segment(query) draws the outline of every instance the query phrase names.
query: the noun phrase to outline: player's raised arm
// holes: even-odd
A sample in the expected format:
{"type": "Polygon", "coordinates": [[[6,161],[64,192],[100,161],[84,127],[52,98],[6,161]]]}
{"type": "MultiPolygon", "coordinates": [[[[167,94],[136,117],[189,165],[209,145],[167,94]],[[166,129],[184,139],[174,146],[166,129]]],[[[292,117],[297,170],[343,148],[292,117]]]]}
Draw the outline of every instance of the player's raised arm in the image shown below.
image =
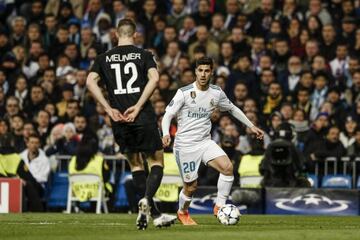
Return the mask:
{"type": "Polygon", "coordinates": [[[258,139],[262,139],[264,135],[264,131],[254,125],[239,108],[234,105],[227,97],[225,93],[221,90],[219,104],[220,111],[228,111],[231,115],[244,124],[248,127],[249,127],[252,132],[255,133],[258,139]]]}
{"type": "Polygon", "coordinates": [[[125,119],[121,113],[118,110],[111,107],[103,95],[102,91],[98,85],[98,81],[100,80],[100,76],[95,72],[90,72],[87,78],[86,84],[88,89],[99,103],[103,106],[105,110],[109,115],[112,119],[114,121],[124,121],[125,119]]]}

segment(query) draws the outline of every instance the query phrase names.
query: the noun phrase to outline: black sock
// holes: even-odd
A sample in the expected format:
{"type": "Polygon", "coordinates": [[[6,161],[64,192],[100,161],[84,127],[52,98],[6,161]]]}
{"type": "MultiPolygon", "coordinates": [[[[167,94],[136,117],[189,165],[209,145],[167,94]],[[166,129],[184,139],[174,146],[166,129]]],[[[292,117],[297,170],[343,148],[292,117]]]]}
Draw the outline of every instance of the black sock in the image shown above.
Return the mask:
{"type": "Polygon", "coordinates": [[[144,197],[145,196],[146,186],[146,175],[144,170],[138,170],[140,171],[136,171],[132,172],[133,179],[134,185],[136,189],[136,193],[139,195],[140,199],[144,197]]]}
{"type": "Polygon", "coordinates": [[[149,202],[149,204],[151,208],[151,215],[154,219],[155,218],[161,215],[160,211],[157,208],[153,200],[153,198],[158,189],[159,185],[160,186],[163,175],[163,167],[155,165],[151,169],[150,173],[147,179],[146,186],[146,191],[145,195],[147,198],[149,202]]]}

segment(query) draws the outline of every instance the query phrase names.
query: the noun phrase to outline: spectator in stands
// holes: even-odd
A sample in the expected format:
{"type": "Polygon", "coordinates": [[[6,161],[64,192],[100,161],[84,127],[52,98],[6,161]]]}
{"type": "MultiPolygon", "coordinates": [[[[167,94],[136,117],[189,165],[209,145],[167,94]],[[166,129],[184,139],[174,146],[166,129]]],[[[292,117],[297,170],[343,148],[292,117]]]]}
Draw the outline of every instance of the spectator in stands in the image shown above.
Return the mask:
{"type": "Polygon", "coordinates": [[[313,150],[315,145],[322,141],[325,136],[329,122],[329,115],[328,113],[320,112],[312,124],[308,133],[308,134],[305,139],[304,146],[305,147],[304,151],[306,156],[310,154],[313,150]]]}
{"type": "Polygon", "coordinates": [[[297,56],[291,56],[288,61],[287,64],[287,68],[278,75],[278,80],[281,85],[282,88],[285,96],[287,100],[292,100],[288,98],[293,97],[295,90],[297,86],[300,81],[302,68],[301,63],[301,59],[297,56]]]}
{"type": "MultiPolygon", "coordinates": [[[[346,150],[343,145],[339,139],[340,129],[336,126],[331,126],[327,131],[325,139],[323,139],[313,144],[313,148],[309,155],[308,164],[310,166],[314,166],[313,161],[323,161],[327,158],[330,157],[334,157],[339,161],[341,157],[345,156],[346,152],[346,150]]],[[[320,168],[321,170],[321,165],[320,168]]]]}
{"type": "Polygon", "coordinates": [[[23,184],[24,193],[28,200],[28,205],[26,209],[32,212],[40,212],[44,210],[41,200],[42,189],[41,185],[37,182],[30,172],[28,168],[22,160],[20,156],[15,152],[14,147],[14,143],[13,139],[10,134],[0,135],[0,164],[1,170],[0,177],[12,177],[19,176],[23,180],[25,184],[23,184]]]}
{"type": "Polygon", "coordinates": [[[0,118],[4,116],[6,111],[5,108],[6,101],[4,90],[3,92],[3,88],[4,87],[0,86],[0,118]]]}
{"type": "MultiPolygon", "coordinates": [[[[59,122],[64,123],[71,122],[73,121],[75,116],[80,112],[80,108],[79,103],[78,101],[74,99],[71,99],[67,102],[66,107],[65,114],[63,114],[63,115],[59,113],[59,122]]],[[[58,110],[59,112],[59,107],[58,110]]]]}
{"type": "Polygon", "coordinates": [[[272,140],[273,138],[274,140],[276,130],[278,127],[283,121],[283,116],[279,111],[275,111],[270,115],[269,120],[268,127],[269,125],[267,132],[272,140]]]}
{"type": "Polygon", "coordinates": [[[51,130],[50,115],[47,111],[43,110],[41,110],[37,113],[36,118],[36,124],[37,124],[36,128],[41,140],[41,146],[45,146],[47,137],[49,136],[51,130]]]}
{"type": "Polygon", "coordinates": [[[332,19],[329,13],[322,5],[322,1],[320,0],[310,0],[309,5],[309,9],[306,13],[306,14],[307,19],[309,16],[317,16],[320,20],[323,25],[330,24],[332,23],[332,19]]]}
{"type": "Polygon", "coordinates": [[[73,123],[67,123],[63,126],[62,130],[62,134],[60,139],[55,140],[54,144],[49,147],[46,151],[46,156],[50,156],[57,153],[60,155],[73,155],[75,154],[77,145],[79,141],[79,137],[76,135],[76,131],[75,127],[73,123]]]}
{"type": "Polygon", "coordinates": [[[234,90],[235,86],[238,81],[244,81],[247,87],[250,91],[250,95],[251,95],[251,91],[255,88],[256,78],[255,74],[251,69],[251,60],[249,56],[244,54],[239,56],[234,66],[234,70],[230,72],[230,74],[227,79],[226,84],[225,91],[229,99],[233,100],[234,96],[234,90]]]}
{"type": "Polygon", "coordinates": [[[7,98],[6,105],[5,104],[6,111],[3,118],[8,120],[13,116],[17,114],[22,114],[22,112],[20,110],[19,100],[15,97],[13,96],[11,96],[7,98]]]}
{"type": "Polygon", "coordinates": [[[25,163],[29,169],[30,172],[39,184],[41,184],[45,189],[45,184],[47,183],[49,174],[50,172],[50,164],[49,160],[45,154],[45,153],[41,148],[41,143],[40,138],[37,134],[33,134],[28,137],[26,144],[26,150],[22,151],[20,155],[20,156],[25,163]]]}
{"type": "Polygon", "coordinates": [[[269,86],[266,98],[262,104],[263,108],[262,111],[265,116],[267,116],[271,114],[274,111],[279,109],[283,100],[283,97],[281,87],[279,83],[277,82],[271,82],[269,85],[269,86]]]}
{"type": "Polygon", "coordinates": [[[116,153],[115,148],[115,144],[113,132],[111,126],[111,120],[109,116],[110,115],[105,115],[105,124],[103,124],[101,128],[97,130],[97,136],[99,140],[99,151],[105,154],[111,155],[116,153]]]}
{"type": "Polygon", "coordinates": [[[238,108],[243,109],[245,102],[245,101],[249,96],[249,91],[246,84],[242,81],[238,81],[235,86],[233,92],[234,98],[233,102],[238,108]]]}
{"type": "Polygon", "coordinates": [[[325,55],[325,57],[327,61],[330,61],[335,58],[336,47],[337,45],[336,32],[334,26],[330,24],[326,25],[325,24],[322,28],[322,43],[321,52],[324,57],[325,55]]]}
{"type": "Polygon", "coordinates": [[[13,94],[19,101],[19,104],[20,108],[23,108],[23,105],[26,100],[28,96],[29,91],[28,90],[28,85],[26,77],[23,75],[19,75],[16,80],[15,86],[15,90],[13,94]]]}
{"type": "Polygon", "coordinates": [[[210,29],[211,25],[211,17],[210,6],[210,2],[206,0],[200,0],[198,6],[197,12],[196,12],[192,14],[192,18],[194,19],[196,24],[199,26],[203,25],[206,26],[207,29],[210,29]]]}
{"type": "Polygon", "coordinates": [[[305,113],[304,110],[299,109],[295,109],[291,120],[288,122],[294,126],[294,130],[296,134],[297,142],[297,146],[299,150],[303,151],[304,149],[304,143],[308,134],[309,130],[309,124],[305,113]]]}
{"type": "Polygon", "coordinates": [[[348,145],[347,151],[347,155],[353,157],[360,157],[360,125],[357,125],[357,128],[355,130],[355,140],[349,147],[348,145]]]}
{"type": "Polygon", "coordinates": [[[357,123],[352,115],[348,115],[345,119],[344,129],[340,134],[339,138],[344,147],[347,149],[356,141],[356,130],[358,123],[357,123]]]}
{"type": "MultiPolygon", "coordinates": [[[[74,121],[73,121],[76,131],[77,136],[80,138],[85,135],[90,135],[88,136],[96,137],[96,136],[95,132],[92,131],[88,125],[88,122],[86,116],[82,114],[78,114],[74,117],[74,121]]],[[[101,123],[100,127],[102,125],[101,123]]]]}
{"type": "Polygon", "coordinates": [[[10,119],[10,124],[11,132],[13,136],[14,140],[15,143],[14,148],[16,152],[20,152],[24,150],[26,148],[23,134],[24,120],[22,116],[18,114],[13,116],[10,119]]]}
{"type": "Polygon", "coordinates": [[[311,99],[311,103],[312,109],[311,107],[312,112],[310,114],[310,120],[314,119],[317,115],[320,107],[326,99],[326,95],[328,90],[328,81],[327,77],[325,73],[321,72],[316,75],[314,79],[314,86],[315,88],[312,94],[311,99]]]}
{"type": "Polygon", "coordinates": [[[45,107],[47,100],[45,97],[45,93],[43,88],[42,87],[38,85],[35,85],[31,87],[30,96],[25,105],[24,104],[24,109],[29,118],[31,118],[35,116],[39,111],[45,107]]]}
{"type": "MultiPolygon", "coordinates": [[[[214,40],[218,43],[222,43],[223,42],[227,39],[230,34],[228,30],[224,24],[225,24],[224,20],[224,16],[221,14],[214,14],[212,17],[212,23],[210,31],[210,34],[213,40],[214,40]]],[[[233,0],[229,0],[231,1],[233,0]]]]}
{"type": "MultiPolygon", "coordinates": [[[[193,43],[189,46],[188,53],[189,56],[191,61],[195,61],[195,49],[197,46],[201,46],[205,47],[207,55],[211,57],[215,60],[217,61],[219,57],[219,47],[217,43],[210,39],[209,33],[207,27],[203,25],[200,25],[197,29],[196,38],[197,36],[197,41],[193,43]]],[[[208,2],[205,0],[201,1],[204,2],[208,2]]]]}
{"type": "Polygon", "coordinates": [[[347,101],[350,105],[352,104],[360,101],[360,70],[358,69],[353,73],[352,78],[352,86],[346,90],[345,95],[347,101]]]}

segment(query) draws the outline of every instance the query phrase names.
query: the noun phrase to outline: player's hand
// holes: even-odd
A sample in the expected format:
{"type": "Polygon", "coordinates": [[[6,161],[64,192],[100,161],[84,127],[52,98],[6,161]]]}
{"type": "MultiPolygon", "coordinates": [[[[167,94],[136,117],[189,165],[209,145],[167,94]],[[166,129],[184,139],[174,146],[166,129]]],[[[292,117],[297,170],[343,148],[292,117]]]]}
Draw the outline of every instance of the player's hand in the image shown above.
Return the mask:
{"type": "Polygon", "coordinates": [[[164,136],[163,136],[162,140],[163,146],[164,148],[169,146],[171,142],[171,138],[170,135],[166,135],[164,136]]]}
{"type": "Polygon", "coordinates": [[[255,126],[254,126],[250,128],[251,132],[255,134],[257,139],[262,140],[264,136],[264,131],[259,128],[255,126]]]}
{"type": "Polygon", "coordinates": [[[110,116],[113,121],[118,122],[123,122],[127,120],[125,118],[117,109],[113,108],[108,108],[110,109],[105,109],[106,113],[110,116]]]}
{"type": "Polygon", "coordinates": [[[141,109],[139,106],[135,105],[130,107],[124,112],[124,114],[126,121],[130,122],[134,122],[139,113],[141,109]]]}

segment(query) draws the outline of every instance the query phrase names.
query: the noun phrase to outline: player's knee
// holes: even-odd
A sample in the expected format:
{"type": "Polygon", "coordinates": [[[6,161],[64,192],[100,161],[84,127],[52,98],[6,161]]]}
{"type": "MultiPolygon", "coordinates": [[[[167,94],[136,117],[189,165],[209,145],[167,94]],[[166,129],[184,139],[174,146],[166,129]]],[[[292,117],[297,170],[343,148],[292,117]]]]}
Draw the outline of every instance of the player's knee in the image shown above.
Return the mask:
{"type": "Polygon", "coordinates": [[[195,181],[191,183],[186,183],[184,186],[184,190],[186,194],[186,195],[190,196],[194,195],[193,194],[197,189],[197,181],[195,181]]]}
{"type": "Polygon", "coordinates": [[[232,176],[233,174],[233,166],[231,162],[230,161],[223,167],[222,171],[223,170],[222,174],[228,176],[232,176]]]}

